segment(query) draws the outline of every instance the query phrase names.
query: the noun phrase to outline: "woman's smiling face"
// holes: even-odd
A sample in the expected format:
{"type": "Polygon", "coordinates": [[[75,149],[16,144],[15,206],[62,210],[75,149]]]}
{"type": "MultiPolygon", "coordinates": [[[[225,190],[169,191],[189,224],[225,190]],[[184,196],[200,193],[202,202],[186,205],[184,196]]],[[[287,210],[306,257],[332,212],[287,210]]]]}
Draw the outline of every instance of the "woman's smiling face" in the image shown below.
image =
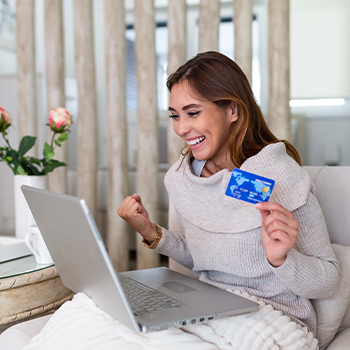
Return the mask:
{"type": "Polygon", "coordinates": [[[173,118],[173,126],[174,130],[186,143],[190,147],[194,157],[198,160],[210,160],[218,167],[226,168],[227,162],[227,144],[231,128],[231,124],[238,119],[237,109],[233,102],[229,106],[222,108],[211,102],[207,101],[202,98],[188,85],[187,81],[182,82],[174,85],[171,90],[169,111],[171,112],[170,117],[173,118]]]}

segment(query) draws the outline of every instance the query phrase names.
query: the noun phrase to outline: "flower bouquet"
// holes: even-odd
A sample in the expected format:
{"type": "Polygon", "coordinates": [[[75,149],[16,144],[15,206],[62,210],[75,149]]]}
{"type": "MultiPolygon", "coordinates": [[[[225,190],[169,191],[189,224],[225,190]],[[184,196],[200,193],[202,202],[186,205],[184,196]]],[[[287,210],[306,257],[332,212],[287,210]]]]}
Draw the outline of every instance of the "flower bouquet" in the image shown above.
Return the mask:
{"type": "Polygon", "coordinates": [[[56,168],[62,166],[66,166],[66,164],[62,162],[53,159],[55,155],[54,148],[55,145],[61,148],[61,143],[68,139],[68,133],[71,126],[73,124],[72,117],[67,110],[63,108],[51,109],[50,112],[48,125],[53,132],[50,146],[46,141],[43,150],[43,158],[38,159],[34,157],[26,156],[26,154],[34,145],[36,141],[36,137],[32,136],[24,136],[20,142],[18,150],[12,148],[7,137],[8,133],[7,132],[12,123],[12,119],[9,113],[4,108],[0,107],[0,132],[5,142],[5,146],[0,146],[0,160],[7,163],[15,175],[26,175],[43,176],[54,170],[56,168]]]}
{"type": "Polygon", "coordinates": [[[5,142],[4,146],[0,146],[0,161],[6,162],[11,169],[14,175],[15,218],[16,224],[16,237],[23,239],[27,233],[29,233],[32,225],[35,225],[35,221],[25,199],[21,190],[21,186],[25,185],[39,188],[46,189],[47,185],[47,174],[57,168],[67,164],[53,159],[55,155],[54,148],[56,146],[61,147],[61,143],[68,139],[68,133],[70,128],[73,123],[72,118],[68,111],[63,108],[51,109],[49,119],[48,125],[53,132],[51,144],[45,143],[44,145],[42,158],[37,158],[25,155],[33,147],[36,141],[36,137],[32,136],[24,136],[20,142],[18,150],[12,148],[7,136],[9,128],[12,124],[12,119],[9,113],[0,106],[0,132],[5,142]]]}

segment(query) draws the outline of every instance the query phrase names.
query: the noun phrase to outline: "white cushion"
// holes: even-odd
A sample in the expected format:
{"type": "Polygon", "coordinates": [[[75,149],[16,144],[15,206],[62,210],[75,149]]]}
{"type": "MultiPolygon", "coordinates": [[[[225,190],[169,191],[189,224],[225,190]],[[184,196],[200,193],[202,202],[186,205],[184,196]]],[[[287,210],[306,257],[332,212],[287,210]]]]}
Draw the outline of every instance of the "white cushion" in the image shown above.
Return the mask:
{"type": "Polygon", "coordinates": [[[27,321],[17,324],[5,330],[0,336],[0,350],[19,350],[23,349],[26,345],[30,343],[31,339],[40,332],[52,316],[52,314],[48,314],[50,315],[43,316],[27,321]]]}
{"type": "Polygon", "coordinates": [[[308,172],[312,181],[316,186],[316,196],[323,212],[331,242],[345,246],[350,246],[350,234],[349,230],[350,224],[350,217],[349,213],[350,207],[350,185],[349,181],[350,175],[350,167],[330,167],[326,166],[324,167],[304,167],[308,172]]]}
{"type": "Polygon", "coordinates": [[[210,321],[206,324],[186,326],[182,329],[171,329],[146,334],[138,333],[128,328],[102,311],[85,294],[79,293],[74,296],[72,301],[67,302],[56,312],[43,329],[23,350],[51,350],[72,349],[76,350],[107,349],[149,350],[154,349],[179,350],[248,349],[273,349],[316,350],[317,346],[317,341],[306,327],[302,327],[293,321],[288,316],[284,316],[281,311],[274,310],[272,306],[268,305],[254,297],[250,297],[246,294],[241,295],[259,303],[261,308],[256,312],[210,321]]]}
{"type": "Polygon", "coordinates": [[[337,332],[342,322],[345,313],[350,304],[350,247],[332,244],[333,249],[339,262],[341,271],[341,277],[339,287],[336,293],[330,299],[316,299],[311,301],[315,309],[318,323],[316,336],[319,341],[320,350],[326,349],[333,339],[337,332]]]}

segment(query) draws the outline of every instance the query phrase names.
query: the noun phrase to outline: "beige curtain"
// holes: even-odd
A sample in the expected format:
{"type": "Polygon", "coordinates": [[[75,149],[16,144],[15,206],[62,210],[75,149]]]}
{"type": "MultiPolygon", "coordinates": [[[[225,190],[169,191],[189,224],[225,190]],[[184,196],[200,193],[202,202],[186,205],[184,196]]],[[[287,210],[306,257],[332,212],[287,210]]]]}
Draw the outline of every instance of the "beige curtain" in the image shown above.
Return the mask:
{"type": "MultiPolygon", "coordinates": [[[[168,53],[168,75],[174,72],[182,64],[186,61],[186,48],[187,44],[186,37],[186,0],[169,0],[168,9],[168,38],[169,42],[168,53]]],[[[169,117],[167,135],[167,146],[168,164],[170,168],[179,158],[185,142],[173,131],[173,122],[169,117]]]]}
{"type": "MultiPolygon", "coordinates": [[[[19,142],[24,135],[37,136],[36,89],[35,44],[35,4],[34,0],[17,0],[16,6],[17,26],[16,32],[17,40],[17,81],[18,103],[17,107],[18,125],[18,136],[19,142]]],[[[37,156],[37,141],[35,145],[27,154],[31,156],[37,156]]]]}
{"type": "Polygon", "coordinates": [[[289,0],[269,0],[269,92],[268,115],[268,123],[271,130],[277,138],[290,140],[290,108],[289,104],[290,96],[290,81],[289,58],[289,0]]]}
{"type": "Polygon", "coordinates": [[[124,271],[128,270],[129,256],[129,249],[128,224],[117,215],[117,211],[122,201],[128,194],[128,149],[126,101],[126,46],[125,31],[124,4],[123,0],[105,0],[105,10],[106,76],[106,101],[107,123],[108,161],[108,231],[107,238],[109,255],[116,271],[124,271]]]}
{"type": "Polygon", "coordinates": [[[235,61],[240,67],[246,75],[251,85],[252,83],[252,20],[253,16],[252,9],[252,0],[233,0],[233,10],[234,32],[234,41],[235,61]]]}
{"type": "Polygon", "coordinates": [[[198,48],[198,52],[210,51],[211,50],[218,51],[219,34],[220,14],[220,0],[201,0],[199,7],[199,33],[198,48]]]}
{"type": "MultiPolygon", "coordinates": [[[[156,64],[155,39],[155,13],[153,0],[135,0],[134,17],[135,15],[135,32],[136,36],[135,41],[136,69],[137,74],[138,128],[137,183],[137,192],[141,197],[143,203],[149,214],[150,220],[154,222],[158,222],[158,183],[157,179],[158,175],[158,120],[157,95],[156,64]]],[[[158,266],[159,262],[159,255],[151,250],[145,249],[141,241],[140,235],[137,235],[137,265],[138,269],[158,266]]]]}
{"type": "Polygon", "coordinates": [[[97,115],[96,96],[95,67],[93,37],[93,21],[92,0],[74,0],[75,57],[76,74],[78,89],[78,121],[77,125],[78,131],[78,143],[77,147],[78,161],[77,167],[78,183],[78,196],[85,199],[92,214],[96,219],[97,183],[97,115]]]}
{"type": "MultiPolygon", "coordinates": [[[[63,13],[62,0],[46,0],[44,4],[45,8],[45,31],[46,79],[47,101],[47,119],[51,108],[65,107],[65,71],[64,50],[63,13]]],[[[48,189],[55,192],[63,193],[67,193],[67,167],[60,167],[49,173],[48,180],[48,189]]],[[[55,159],[67,163],[67,142],[63,142],[61,147],[55,147],[55,159]]],[[[50,143],[53,133],[49,128],[48,131],[48,143],[50,143]]]]}

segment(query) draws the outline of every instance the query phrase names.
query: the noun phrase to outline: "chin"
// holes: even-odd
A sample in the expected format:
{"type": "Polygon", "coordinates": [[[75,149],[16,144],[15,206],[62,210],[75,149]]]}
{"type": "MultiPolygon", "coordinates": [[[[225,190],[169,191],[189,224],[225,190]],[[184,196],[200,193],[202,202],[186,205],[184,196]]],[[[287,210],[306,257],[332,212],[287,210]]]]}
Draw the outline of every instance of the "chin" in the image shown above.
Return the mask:
{"type": "Polygon", "coordinates": [[[208,158],[205,156],[192,151],[192,153],[195,159],[197,159],[199,161],[207,160],[208,158]]]}

